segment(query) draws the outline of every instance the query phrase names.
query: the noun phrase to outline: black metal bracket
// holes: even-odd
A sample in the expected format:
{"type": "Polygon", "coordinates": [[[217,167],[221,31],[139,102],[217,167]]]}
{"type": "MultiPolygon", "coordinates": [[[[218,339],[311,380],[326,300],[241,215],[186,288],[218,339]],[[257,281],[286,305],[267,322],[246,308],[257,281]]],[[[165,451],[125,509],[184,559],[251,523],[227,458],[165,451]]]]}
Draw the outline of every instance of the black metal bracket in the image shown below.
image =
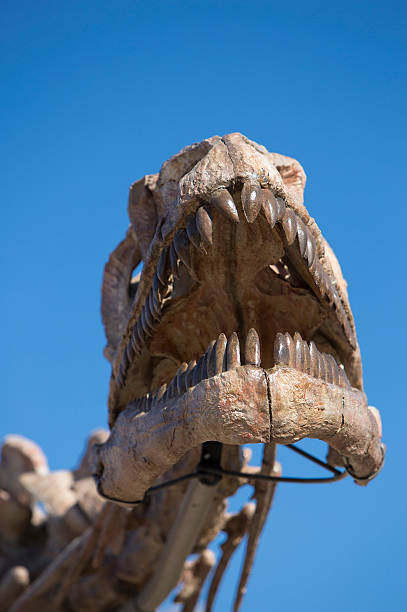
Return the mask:
{"type": "Polygon", "coordinates": [[[216,485],[222,478],[222,473],[218,473],[222,471],[221,465],[222,443],[213,441],[209,441],[202,444],[201,458],[197,468],[198,478],[201,483],[210,486],[216,485]],[[216,470],[216,473],[212,472],[216,470]]]}

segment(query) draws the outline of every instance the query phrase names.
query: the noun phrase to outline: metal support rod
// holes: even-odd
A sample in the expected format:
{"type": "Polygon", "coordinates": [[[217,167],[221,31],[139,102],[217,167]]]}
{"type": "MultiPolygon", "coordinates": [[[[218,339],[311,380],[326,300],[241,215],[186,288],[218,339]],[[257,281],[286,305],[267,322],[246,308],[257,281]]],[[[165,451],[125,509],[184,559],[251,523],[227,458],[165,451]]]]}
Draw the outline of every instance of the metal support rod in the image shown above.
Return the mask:
{"type": "Polygon", "coordinates": [[[210,510],[217,486],[203,484],[198,480],[193,480],[189,485],[178,514],[167,539],[155,572],[143,590],[135,599],[134,605],[136,612],[153,612],[157,607],[169,594],[178,583],[184,564],[185,560],[192,551],[201,532],[210,510]]]}
{"type": "MultiPolygon", "coordinates": [[[[168,536],[159,560],[157,568],[147,584],[142,591],[135,599],[133,604],[136,612],[153,612],[162,603],[179,581],[185,560],[192,551],[198,539],[207,518],[212,507],[220,477],[216,475],[206,475],[201,478],[190,482],[177,516],[168,536]]],[[[221,452],[221,444],[208,442],[203,445],[200,465],[219,465],[221,452]]]]}

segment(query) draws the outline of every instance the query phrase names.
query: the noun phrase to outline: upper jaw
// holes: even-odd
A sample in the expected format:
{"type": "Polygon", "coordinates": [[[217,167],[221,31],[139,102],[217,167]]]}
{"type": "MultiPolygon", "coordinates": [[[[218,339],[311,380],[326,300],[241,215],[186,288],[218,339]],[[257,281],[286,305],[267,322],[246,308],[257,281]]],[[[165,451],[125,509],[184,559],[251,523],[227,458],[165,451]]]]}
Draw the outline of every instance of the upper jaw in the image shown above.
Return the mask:
{"type": "MultiPolygon", "coordinates": [[[[267,245],[266,261],[259,268],[277,263],[282,255],[287,257],[296,271],[310,289],[310,293],[323,307],[329,321],[328,328],[338,347],[340,359],[346,366],[350,380],[354,386],[361,386],[360,362],[353,321],[340,268],[317,227],[302,204],[298,191],[287,185],[271,160],[271,154],[260,152],[240,135],[231,135],[218,140],[205,156],[188,172],[181,177],[177,184],[177,196],[171,205],[165,200],[172,191],[161,188],[155,195],[165,213],[156,223],[154,235],[143,257],[144,265],[134,302],[131,308],[127,325],[114,360],[109,402],[114,414],[136,395],[145,393],[146,389],[125,385],[130,365],[139,361],[143,370],[141,355],[145,345],[149,344],[169,304],[168,287],[178,289],[181,281],[171,282],[177,273],[180,261],[183,274],[190,278],[190,292],[195,293],[206,268],[219,250],[219,232],[239,236],[240,240],[258,235],[262,238],[263,246],[259,259],[267,245]]],[[[242,259],[242,249],[237,248],[232,257],[223,257],[226,267],[242,259]]],[[[246,315],[247,322],[240,320],[241,332],[245,333],[250,326],[260,327],[246,315]]],[[[278,322],[275,331],[302,332],[303,336],[310,339],[310,330],[278,328],[278,322]]],[[[235,327],[214,329],[213,337],[222,332],[230,333],[235,327]]],[[[258,251],[258,241],[252,239],[251,248],[258,251]]],[[[272,345],[274,337],[265,339],[272,345]]],[[[202,344],[210,339],[204,337],[202,344]]]]}

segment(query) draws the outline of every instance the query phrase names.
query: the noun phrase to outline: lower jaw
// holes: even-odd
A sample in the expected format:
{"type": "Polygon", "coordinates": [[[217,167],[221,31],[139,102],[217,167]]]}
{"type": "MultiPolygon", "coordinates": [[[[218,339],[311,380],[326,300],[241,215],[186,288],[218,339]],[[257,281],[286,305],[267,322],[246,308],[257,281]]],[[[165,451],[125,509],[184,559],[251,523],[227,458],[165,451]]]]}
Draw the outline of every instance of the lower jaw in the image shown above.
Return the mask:
{"type": "Polygon", "coordinates": [[[352,466],[356,465],[360,478],[367,478],[381,465],[382,451],[378,426],[367,404],[365,394],[351,387],[344,372],[333,360],[331,356],[320,353],[313,344],[307,345],[299,336],[277,335],[275,343],[275,364],[273,368],[262,368],[258,334],[251,329],[246,340],[242,366],[240,356],[240,344],[235,333],[228,340],[222,333],[197,363],[183,364],[168,386],[163,385],[154,395],[148,394],[130,403],[116,420],[111,437],[103,451],[103,465],[109,466],[109,452],[117,453],[116,435],[120,438],[120,446],[125,449],[120,474],[109,477],[110,469],[104,469],[101,485],[102,492],[118,499],[141,499],[145,491],[157,477],[169,469],[190,450],[206,441],[212,440],[231,445],[274,442],[284,444],[295,442],[306,437],[327,441],[339,454],[351,459],[352,466]]]}

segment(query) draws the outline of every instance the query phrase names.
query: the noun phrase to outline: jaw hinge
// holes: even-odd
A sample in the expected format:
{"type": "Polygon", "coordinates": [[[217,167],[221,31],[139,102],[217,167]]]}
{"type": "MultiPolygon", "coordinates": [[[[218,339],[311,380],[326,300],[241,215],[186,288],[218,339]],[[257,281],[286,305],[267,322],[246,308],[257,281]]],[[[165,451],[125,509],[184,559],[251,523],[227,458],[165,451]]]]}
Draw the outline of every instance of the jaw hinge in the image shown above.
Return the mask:
{"type": "Polygon", "coordinates": [[[209,441],[202,444],[202,448],[200,461],[197,467],[197,472],[199,475],[200,482],[208,486],[215,486],[222,478],[221,474],[205,471],[208,469],[221,471],[221,457],[223,444],[215,441],[209,441]]]}

